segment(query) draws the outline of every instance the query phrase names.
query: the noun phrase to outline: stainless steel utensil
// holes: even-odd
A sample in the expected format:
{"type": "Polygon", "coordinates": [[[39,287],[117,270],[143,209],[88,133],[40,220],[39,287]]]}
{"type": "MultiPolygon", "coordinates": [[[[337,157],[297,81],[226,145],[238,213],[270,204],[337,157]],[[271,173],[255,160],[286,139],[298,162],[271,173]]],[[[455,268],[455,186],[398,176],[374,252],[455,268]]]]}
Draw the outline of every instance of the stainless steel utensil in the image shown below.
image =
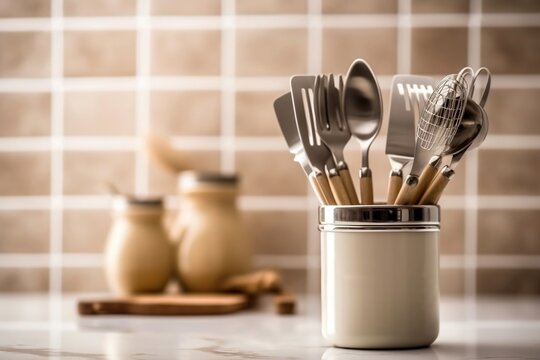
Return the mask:
{"type": "Polygon", "coordinates": [[[434,205],[438,203],[444,189],[455,173],[455,168],[467,151],[477,148],[483,142],[487,135],[489,127],[489,122],[488,117],[483,107],[478,104],[473,100],[469,98],[460,127],[457,132],[449,147],[448,154],[452,155],[450,164],[446,166],[438,173],[429,187],[423,195],[419,202],[420,205],[434,205]]]}
{"type": "Polygon", "coordinates": [[[317,98],[320,105],[319,109],[321,114],[318,128],[318,132],[322,140],[333,154],[337,169],[329,169],[329,174],[331,183],[335,175],[339,175],[344,187],[349,203],[354,205],[359,203],[349,171],[348,166],[344,158],[344,148],[350,139],[351,135],[348,125],[344,117],[341,105],[340,89],[343,89],[343,81],[341,76],[338,76],[338,87],[336,87],[333,73],[328,76],[324,75],[320,76],[320,84],[317,98]]]}
{"type": "Polygon", "coordinates": [[[299,136],[312,170],[311,176],[318,183],[319,187],[324,195],[325,204],[335,206],[336,202],[331,190],[325,171],[325,167],[328,163],[328,168],[334,168],[332,156],[328,148],[322,142],[316,130],[315,88],[319,85],[315,76],[293,76],[290,81],[291,91],[297,129],[299,136]]]}
{"type": "Polygon", "coordinates": [[[316,181],[314,176],[311,176],[312,172],[307,156],[300,140],[295,120],[291,94],[288,92],[274,101],[274,108],[278,122],[280,128],[288,146],[290,153],[294,155],[294,161],[298,162],[301,166],[309,180],[312,187],[320,203],[324,205],[329,201],[325,198],[325,194],[316,181]]]}
{"type": "Polygon", "coordinates": [[[467,101],[469,88],[464,76],[473,70],[467,67],[457,75],[450,75],[444,78],[437,86],[422,111],[416,133],[416,141],[413,167],[398,195],[395,204],[400,205],[416,204],[427,189],[436,173],[441,160],[440,155],[447,145],[452,139],[462,118],[467,101]]]}
{"type": "Polygon", "coordinates": [[[372,70],[364,60],[360,59],[356,59],[352,64],[348,71],[345,84],[344,101],[344,108],[346,117],[351,133],[360,142],[362,154],[362,165],[360,171],[360,191],[362,204],[373,204],[373,186],[371,172],[369,165],[369,148],[380,129],[383,111],[382,104],[382,97],[378,83],[372,70]]]}
{"type": "Polygon", "coordinates": [[[393,77],[390,97],[391,101],[389,111],[389,116],[386,147],[385,152],[389,159],[392,169],[389,177],[387,197],[387,204],[394,204],[396,198],[402,185],[402,169],[406,165],[413,159],[415,146],[415,130],[417,119],[414,114],[415,114],[414,108],[423,109],[424,104],[428,99],[435,85],[433,78],[428,76],[406,75],[397,75],[393,77]]]}
{"type": "Polygon", "coordinates": [[[470,97],[475,101],[482,107],[484,107],[486,102],[489,95],[491,83],[491,75],[490,70],[484,67],[480,67],[475,73],[472,82],[471,86],[470,97]],[[480,86],[477,88],[477,84],[480,80],[480,86]],[[480,77],[483,73],[484,77],[480,77]]]}
{"type": "Polygon", "coordinates": [[[329,120],[329,107],[327,94],[325,81],[328,82],[326,76],[322,75],[323,76],[317,76],[315,86],[315,126],[317,133],[324,144],[330,151],[331,158],[326,163],[326,168],[331,189],[335,199],[338,205],[351,205],[352,203],[341,177],[335,159],[335,155],[332,148],[327,143],[324,139],[335,141],[336,139],[329,129],[330,125],[329,120]]]}

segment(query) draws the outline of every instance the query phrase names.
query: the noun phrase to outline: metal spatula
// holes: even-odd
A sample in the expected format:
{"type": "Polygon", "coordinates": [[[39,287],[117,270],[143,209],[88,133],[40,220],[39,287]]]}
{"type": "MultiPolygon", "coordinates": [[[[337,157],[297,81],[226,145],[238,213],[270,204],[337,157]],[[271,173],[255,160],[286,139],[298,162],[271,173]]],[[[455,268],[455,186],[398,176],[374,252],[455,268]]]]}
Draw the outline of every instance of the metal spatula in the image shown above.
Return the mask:
{"type": "Polygon", "coordinates": [[[402,185],[403,174],[402,169],[413,159],[415,146],[415,131],[416,121],[413,109],[416,103],[417,107],[422,109],[424,104],[428,99],[433,90],[435,83],[432,77],[427,76],[407,75],[397,75],[393,77],[390,97],[391,101],[389,112],[389,116],[386,147],[385,152],[389,159],[392,168],[389,179],[387,199],[387,204],[393,204],[397,196],[402,185]]]}
{"type": "Polygon", "coordinates": [[[294,161],[299,163],[310,181],[312,187],[318,199],[321,204],[326,204],[327,201],[323,192],[316,181],[314,176],[311,176],[312,170],[306,154],[299,137],[294,114],[294,110],[292,102],[292,97],[290,93],[286,93],[274,101],[274,108],[279,125],[288,147],[290,153],[294,155],[294,161]]]}

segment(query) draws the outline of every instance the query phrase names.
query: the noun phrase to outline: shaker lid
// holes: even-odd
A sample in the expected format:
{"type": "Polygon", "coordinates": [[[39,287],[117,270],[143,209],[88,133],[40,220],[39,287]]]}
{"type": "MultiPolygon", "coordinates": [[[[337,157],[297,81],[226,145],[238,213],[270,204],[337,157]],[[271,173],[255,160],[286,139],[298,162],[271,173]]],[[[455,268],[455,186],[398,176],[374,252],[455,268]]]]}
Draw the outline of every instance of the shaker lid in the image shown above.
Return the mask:
{"type": "Polygon", "coordinates": [[[187,171],[181,173],[178,178],[178,185],[182,188],[189,187],[196,184],[205,183],[209,184],[232,185],[236,185],[238,182],[238,176],[235,174],[226,174],[214,172],[205,172],[187,171]]]}
{"type": "Polygon", "coordinates": [[[319,212],[319,221],[321,229],[328,229],[328,226],[351,227],[349,228],[378,226],[382,225],[403,227],[412,226],[438,226],[440,221],[440,208],[434,205],[354,205],[352,206],[321,206],[319,212]]]}
{"type": "Polygon", "coordinates": [[[113,209],[119,211],[125,210],[132,207],[151,209],[158,209],[163,207],[163,199],[159,197],[146,197],[131,195],[116,195],[113,200],[113,209]]]}

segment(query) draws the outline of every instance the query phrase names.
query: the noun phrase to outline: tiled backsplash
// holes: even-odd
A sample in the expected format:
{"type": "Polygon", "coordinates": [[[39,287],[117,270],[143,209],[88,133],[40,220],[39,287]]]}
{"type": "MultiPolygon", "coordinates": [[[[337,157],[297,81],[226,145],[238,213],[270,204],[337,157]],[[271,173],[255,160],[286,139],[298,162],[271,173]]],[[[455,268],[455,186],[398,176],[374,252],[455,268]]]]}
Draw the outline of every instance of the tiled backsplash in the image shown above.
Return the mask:
{"type": "MultiPolygon", "coordinates": [[[[254,238],[257,265],[281,268],[290,286],[298,291],[318,292],[319,270],[316,202],[300,169],[290,158],[274,117],[271,101],[286,90],[291,73],[344,72],[356,57],[366,58],[379,76],[384,98],[388,99],[391,74],[413,72],[441,77],[466,65],[489,67],[494,74],[493,89],[486,108],[491,120],[490,133],[482,149],[467,156],[442,201],[441,277],[443,294],[470,295],[508,293],[540,294],[540,187],[538,165],[540,161],[540,61],[540,1],[516,0],[160,0],[0,0],[0,292],[80,292],[105,290],[101,253],[110,221],[105,182],[113,182],[124,192],[163,194],[175,199],[175,178],[147,160],[139,138],[148,130],[172,136],[175,145],[186,154],[187,164],[195,169],[237,171],[242,175],[240,203],[254,238]]],[[[385,180],[390,167],[384,153],[385,123],[372,152],[373,171],[378,178],[385,180]]],[[[352,143],[346,153],[353,169],[359,169],[359,146],[352,143]]],[[[376,183],[375,196],[382,200],[387,180],[376,183]]]]}

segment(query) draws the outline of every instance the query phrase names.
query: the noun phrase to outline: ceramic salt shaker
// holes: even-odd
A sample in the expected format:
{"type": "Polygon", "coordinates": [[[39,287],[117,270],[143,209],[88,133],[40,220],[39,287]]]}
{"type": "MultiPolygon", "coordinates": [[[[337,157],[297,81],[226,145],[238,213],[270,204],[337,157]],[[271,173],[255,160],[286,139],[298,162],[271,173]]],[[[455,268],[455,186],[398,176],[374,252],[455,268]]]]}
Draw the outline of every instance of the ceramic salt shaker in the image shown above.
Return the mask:
{"type": "Polygon", "coordinates": [[[189,292],[205,292],[218,291],[227,277],[248,272],[252,269],[252,252],[251,243],[242,220],[241,215],[236,206],[236,201],[238,190],[238,178],[233,175],[229,175],[189,172],[185,172],[179,176],[179,186],[181,198],[180,212],[171,232],[171,237],[176,249],[176,268],[182,289],[189,292]]]}
{"type": "Polygon", "coordinates": [[[108,236],[105,251],[105,263],[106,279],[110,289],[118,295],[127,295],[141,293],[153,293],[163,291],[171,275],[173,266],[172,249],[168,236],[162,224],[163,212],[163,204],[160,198],[148,199],[123,196],[117,196],[113,202],[113,223],[108,236]]]}

